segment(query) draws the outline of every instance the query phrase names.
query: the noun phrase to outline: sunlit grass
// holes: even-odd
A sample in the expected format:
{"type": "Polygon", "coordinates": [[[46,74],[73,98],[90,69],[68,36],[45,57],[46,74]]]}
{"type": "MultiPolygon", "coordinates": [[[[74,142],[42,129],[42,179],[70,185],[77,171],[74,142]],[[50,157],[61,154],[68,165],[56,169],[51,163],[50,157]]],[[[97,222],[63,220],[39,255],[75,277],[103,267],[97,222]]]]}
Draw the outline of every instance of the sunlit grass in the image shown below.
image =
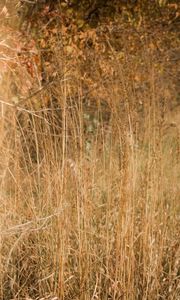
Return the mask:
{"type": "MultiPolygon", "coordinates": [[[[116,80],[110,79],[105,85],[99,77],[98,84],[103,84],[98,88],[105,93],[104,101],[93,91],[93,98],[84,100],[82,82],[72,73],[56,82],[37,96],[19,105],[11,106],[4,104],[5,109],[0,120],[0,249],[0,298],[6,300],[44,297],[49,295],[63,299],[93,300],[98,299],[179,299],[178,275],[179,244],[178,240],[179,190],[178,186],[179,172],[179,124],[172,126],[172,122],[166,120],[163,109],[169,106],[162,97],[165,88],[162,82],[157,80],[158,76],[150,62],[147,76],[147,86],[139,92],[134,89],[134,83],[129,79],[134,66],[121,65],[118,60],[114,64],[116,80]],[[77,90],[76,95],[72,96],[71,90],[77,90]]],[[[3,98],[10,104],[12,95],[9,87],[13,76],[3,82],[3,98]]],[[[76,75],[80,72],[77,67],[76,75]]]]}

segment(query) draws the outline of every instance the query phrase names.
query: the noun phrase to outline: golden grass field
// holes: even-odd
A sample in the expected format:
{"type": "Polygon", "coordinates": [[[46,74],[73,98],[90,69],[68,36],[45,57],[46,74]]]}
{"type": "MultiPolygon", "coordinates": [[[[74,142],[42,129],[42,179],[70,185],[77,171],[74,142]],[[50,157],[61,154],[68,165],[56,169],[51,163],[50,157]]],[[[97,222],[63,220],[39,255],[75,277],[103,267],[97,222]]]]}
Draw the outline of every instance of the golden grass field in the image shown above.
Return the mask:
{"type": "MultiPolygon", "coordinates": [[[[82,82],[77,75],[80,70],[76,67],[76,77],[67,62],[63,61],[63,77],[47,88],[24,103],[17,103],[16,95],[12,91],[12,70],[2,72],[0,98],[1,102],[0,131],[0,299],[5,300],[55,299],[68,300],[117,300],[176,300],[180,299],[179,270],[180,249],[179,244],[179,181],[180,177],[179,158],[179,146],[180,115],[178,106],[171,108],[169,102],[172,96],[167,88],[167,82],[161,79],[161,75],[155,67],[151,56],[145,48],[144,53],[146,86],[141,81],[137,87],[132,75],[135,65],[128,54],[125,65],[114,60],[113,65],[116,76],[105,83],[97,71],[97,81],[101,92],[101,96],[95,86],[93,92],[93,100],[84,99],[82,82]],[[39,107],[36,103],[48,97],[50,104],[39,107]],[[76,90],[76,95],[72,96],[71,89],[76,90]],[[99,99],[104,94],[106,99],[99,99]],[[54,94],[59,102],[54,100],[54,94]]],[[[25,70],[22,68],[15,73],[19,75],[18,81],[24,85],[26,78],[25,70]]],[[[57,66],[61,58],[57,58],[57,66]]]]}

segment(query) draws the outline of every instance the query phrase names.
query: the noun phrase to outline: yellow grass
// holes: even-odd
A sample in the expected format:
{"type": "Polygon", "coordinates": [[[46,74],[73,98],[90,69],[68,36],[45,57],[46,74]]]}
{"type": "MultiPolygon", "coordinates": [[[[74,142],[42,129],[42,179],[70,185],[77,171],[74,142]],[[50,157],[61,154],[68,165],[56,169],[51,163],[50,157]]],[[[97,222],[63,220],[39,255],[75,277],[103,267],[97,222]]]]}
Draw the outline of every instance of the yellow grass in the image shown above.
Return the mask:
{"type": "MultiPolygon", "coordinates": [[[[71,71],[57,82],[35,97],[15,108],[4,103],[0,123],[0,295],[0,299],[47,299],[64,299],[91,300],[122,299],[126,300],[178,299],[180,292],[178,285],[178,270],[179,248],[178,236],[179,192],[178,186],[179,174],[178,162],[179,156],[178,124],[170,122],[166,117],[168,106],[164,93],[166,86],[158,78],[149,56],[147,60],[146,87],[138,90],[130,76],[133,68],[127,57],[128,66],[115,62],[116,79],[110,79],[106,85],[99,77],[100,90],[106,95],[103,103],[98,99],[99,94],[94,91],[95,100],[89,99],[92,104],[88,109],[87,99],[84,100],[82,82],[73,78],[71,71]],[[48,106],[42,103],[45,98],[50,99],[48,106]],[[71,92],[72,87],[77,91],[75,97],[71,92]],[[41,102],[41,107],[37,108],[37,101],[41,102]]],[[[3,99],[12,105],[11,96],[7,91],[10,81],[3,85],[3,99]]]]}

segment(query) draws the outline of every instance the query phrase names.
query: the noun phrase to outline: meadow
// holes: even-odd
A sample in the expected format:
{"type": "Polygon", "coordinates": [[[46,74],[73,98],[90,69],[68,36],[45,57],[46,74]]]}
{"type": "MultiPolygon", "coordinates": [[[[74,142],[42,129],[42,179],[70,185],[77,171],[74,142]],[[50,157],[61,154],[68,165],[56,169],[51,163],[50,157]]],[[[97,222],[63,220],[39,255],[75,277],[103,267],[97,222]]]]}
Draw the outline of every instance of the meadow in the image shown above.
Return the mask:
{"type": "Polygon", "coordinates": [[[96,300],[119,299],[130,300],[175,300],[180,298],[179,273],[179,181],[180,177],[179,160],[179,147],[180,113],[177,98],[177,85],[173,85],[174,79],[161,72],[159,66],[166,66],[166,57],[161,57],[161,65],[157,65],[157,59],[152,53],[147,40],[143,42],[143,47],[136,57],[125,51],[118,56],[107,40],[112,59],[108,60],[103,55],[99,61],[98,53],[88,50],[91,55],[83,62],[77,59],[75,64],[56,46],[54,53],[57,79],[42,87],[38,71],[33,79],[36,83],[32,89],[30,76],[21,62],[11,63],[13,48],[7,50],[7,45],[1,45],[2,50],[8,61],[8,67],[2,74],[0,98],[1,111],[0,122],[0,300],[40,300],[46,299],[55,300],[96,300]],[[33,91],[30,97],[24,96],[30,86],[33,91]],[[17,96],[17,86],[23,98],[17,96]]]}

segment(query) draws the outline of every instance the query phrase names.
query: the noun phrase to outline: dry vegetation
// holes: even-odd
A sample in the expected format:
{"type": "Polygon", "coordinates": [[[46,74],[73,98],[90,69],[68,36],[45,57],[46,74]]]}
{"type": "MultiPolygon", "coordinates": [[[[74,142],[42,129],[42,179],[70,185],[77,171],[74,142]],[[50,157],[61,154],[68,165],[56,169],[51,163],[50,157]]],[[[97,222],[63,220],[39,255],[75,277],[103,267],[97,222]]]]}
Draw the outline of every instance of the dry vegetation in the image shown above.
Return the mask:
{"type": "MultiPolygon", "coordinates": [[[[7,300],[25,299],[104,300],[108,299],[119,300],[153,300],[178,300],[180,296],[179,275],[179,259],[180,255],[178,219],[179,215],[179,191],[178,182],[180,178],[179,163],[179,108],[176,100],[169,102],[172,97],[176,97],[177,86],[173,86],[173,78],[164,77],[156,65],[157,61],[145,40],[138,55],[143,63],[138,70],[139,60],[127,52],[123,52],[123,59],[115,53],[109,39],[108,46],[112,54],[110,61],[102,55],[99,61],[98,51],[88,50],[89,55],[83,63],[81,57],[74,62],[68,58],[67,53],[62,51],[61,45],[54,48],[54,64],[56,68],[56,79],[49,84],[41,85],[38,70],[32,79],[22,64],[22,59],[17,58],[12,62],[1,59],[1,70],[5,70],[1,84],[0,100],[1,102],[0,137],[0,299],[7,300]],[[11,84],[15,82],[23,97],[19,100],[11,84]],[[26,94],[32,88],[32,96],[28,98],[26,94]],[[36,82],[35,87],[30,85],[32,80],[36,82]]],[[[12,55],[16,41],[6,40],[7,44],[0,45],[3,57],[12,55]]],[[[161,65],[166,65],[166,58],[161,58],[161,65]]]]}

